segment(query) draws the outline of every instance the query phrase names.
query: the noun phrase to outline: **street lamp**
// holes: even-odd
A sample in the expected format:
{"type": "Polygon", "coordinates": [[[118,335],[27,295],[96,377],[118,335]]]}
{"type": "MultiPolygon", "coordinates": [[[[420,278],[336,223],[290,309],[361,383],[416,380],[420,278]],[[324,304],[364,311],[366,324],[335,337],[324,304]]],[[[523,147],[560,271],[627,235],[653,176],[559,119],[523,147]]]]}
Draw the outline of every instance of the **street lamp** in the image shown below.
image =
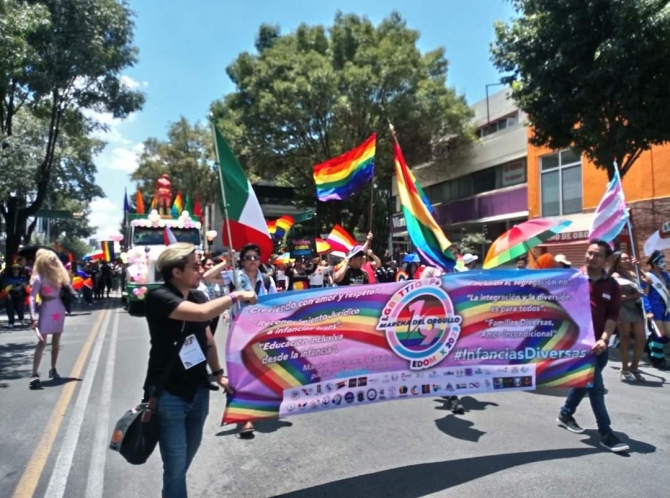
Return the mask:
{"type": "Polygon", "coordinates": [[[490,123],[490,118],[489,97],[489,87],[491,87],[505,85],[505,83],[499,82],[498,83],[488,84],[485,85],[486,96],[487,118],[487,127],[490,123]]]}

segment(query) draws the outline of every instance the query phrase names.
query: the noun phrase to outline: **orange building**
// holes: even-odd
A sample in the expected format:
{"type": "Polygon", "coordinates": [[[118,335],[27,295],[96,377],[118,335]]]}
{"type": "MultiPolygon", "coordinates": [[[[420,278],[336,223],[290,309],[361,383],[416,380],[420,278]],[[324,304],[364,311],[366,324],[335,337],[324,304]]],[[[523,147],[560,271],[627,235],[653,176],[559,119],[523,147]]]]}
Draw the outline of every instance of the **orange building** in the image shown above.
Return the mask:
{"type": "MultiPolygon", "coordinates": [[[[582,265],[589,232],[594,214],[608,183],[606,171],[598,169],[585,157],[569,149],[558,152],[545,148],[532,146],[529,142],[527,156],[528,200],[529,218],[542,217],[555,217],[573,221],[571,227],[542,246],[539,252],[562,253],[577,267],[582,265]]],[[[643,246],[648,237],[665,222],[670,220],[670,145],[663,145],[643,153],[624,177],[623,186],[627,202],[631,209],[638,256],[643,254],[643,246]]],[[[627,233],[622,233],[618,239],[623,249],[628,248],[629,240],[627,233]]]]}

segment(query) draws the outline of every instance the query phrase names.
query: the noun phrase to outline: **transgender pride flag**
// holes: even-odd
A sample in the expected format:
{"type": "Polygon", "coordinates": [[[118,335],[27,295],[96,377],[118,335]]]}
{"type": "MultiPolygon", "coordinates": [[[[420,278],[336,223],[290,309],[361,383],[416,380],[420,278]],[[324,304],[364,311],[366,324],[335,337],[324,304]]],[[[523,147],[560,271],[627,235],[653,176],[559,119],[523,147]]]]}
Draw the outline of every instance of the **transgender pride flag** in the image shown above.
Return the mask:
{"type": "Polygon", "coordinates": [[[596,211],[592,226],[589,235],[589,240],[600,239],[610,242],[620,233],[628,221],[629,215],[626,205],[624,193],[619,173],[618,166],[615,161],[614,166],[614,176],[609,183],[596,211]]]}

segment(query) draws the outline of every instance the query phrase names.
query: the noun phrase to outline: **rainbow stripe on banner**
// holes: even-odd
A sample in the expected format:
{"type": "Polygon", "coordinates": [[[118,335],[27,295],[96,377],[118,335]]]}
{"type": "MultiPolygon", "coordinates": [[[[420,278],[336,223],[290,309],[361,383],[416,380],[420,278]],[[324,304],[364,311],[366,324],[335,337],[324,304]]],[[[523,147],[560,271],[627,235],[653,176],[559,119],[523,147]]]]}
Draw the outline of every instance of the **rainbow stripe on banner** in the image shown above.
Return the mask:
{"type": "Polygon", "coordinates": [[[224,424],[333,409],[407,397],[434,396],[514,390],[531,390],[537,387],[574,387],[590,385],[593,377],[594,357],[588,353],[594,342],[587,278],[579,272],[568,270],[530,271],[491,270],[449,274],[442,277],[365,286],[316,289],[261,296],[257,305],[245,307],[232,325],[227,346],[227,370],[235,394],[230,397],[223,418],[224,424]]]}
{"type": "Polygon", "coordinates": [[[423,264],[447,271],[452,271],[457,263],[449,248],[451,244],[433,217],[433,208],[406,163],[399,145],[396,140],[394,144],[395,160],[395,166],[398,188],[398,193],[406,223],[408,234],[423,264]]]}
{"type": "Polygon", "coordinates": [[[374,164],[376,148],[376,133],[373,133],[368,139],[359,146],[337,157],[315,166],[313,172],[318,200],[324,202],[334,200],[345,200],[374,177],[374,164]]]}
{"type": "Polygon", "coordinates": [[[103,255],[102,254],[102,259],[107,262],[111,262],[115,259],[114,246],[114,241],[101,241],[101,247],[103,255]]]}

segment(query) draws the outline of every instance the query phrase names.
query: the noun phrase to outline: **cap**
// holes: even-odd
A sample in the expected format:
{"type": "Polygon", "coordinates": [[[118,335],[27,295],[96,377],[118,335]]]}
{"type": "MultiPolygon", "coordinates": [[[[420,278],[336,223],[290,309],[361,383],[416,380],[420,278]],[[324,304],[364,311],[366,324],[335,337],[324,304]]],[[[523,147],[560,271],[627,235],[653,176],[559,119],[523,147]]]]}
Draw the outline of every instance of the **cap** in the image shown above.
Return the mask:
{"type": "Polygon", "coordinates": [[[657,250],[653,252],[649,258],[649,263],[651,264],[655,264],[664,259],[664,255],[661,251],[657,250]]]}
{"type": "Polygon", "coordinates": [[[570,266],[572,263],[568,260],[564,254],[559,254],[554,257],[555,262],[564,264],[570,266]]]}
{"type": "Polygon", "coordinates": [[[464,255],[462,260],[465,265],[469,265],[469,264],[473,263],[479,259],[478,256],[471,254],[472,253],[468,253],[464,255]]]}
{"type": "Polygon", "coordinates": [[[356,245],[351,249],[347,255],[347,258],[352,258],[359,255],[364,255],[364,253],[363,246],[359,245],[356,245]]]}

